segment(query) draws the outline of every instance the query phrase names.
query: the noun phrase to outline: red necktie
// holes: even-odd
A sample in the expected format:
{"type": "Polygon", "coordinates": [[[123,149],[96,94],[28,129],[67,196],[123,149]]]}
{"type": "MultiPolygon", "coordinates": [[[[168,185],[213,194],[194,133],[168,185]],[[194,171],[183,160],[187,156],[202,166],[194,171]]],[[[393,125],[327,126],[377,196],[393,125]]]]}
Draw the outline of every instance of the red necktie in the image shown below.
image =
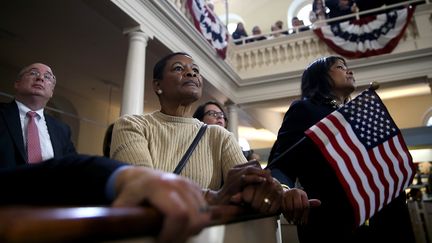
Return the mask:
{"type": "Polygon", "coordinates": [[[37,113],[33,111],[29,111],[28,113],[27,111],[27,117],[28,115],[29,119],[27,127],[27,147],[28,159],[28,163],[37,163],[42,161],[42,156],[40,143],[38,130],[37,126],[35,122],[35,118],[37,115],[37,113]]]}

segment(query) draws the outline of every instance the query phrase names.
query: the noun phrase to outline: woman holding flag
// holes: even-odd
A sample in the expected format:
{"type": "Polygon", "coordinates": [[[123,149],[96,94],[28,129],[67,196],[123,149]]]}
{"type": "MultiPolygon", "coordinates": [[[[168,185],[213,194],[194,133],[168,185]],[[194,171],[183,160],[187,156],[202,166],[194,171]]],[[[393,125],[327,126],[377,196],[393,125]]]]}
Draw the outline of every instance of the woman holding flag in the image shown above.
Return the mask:
{"type": "MultiPolygon", "coordinates": [[[[301,243],[314,242],[415,242],[402,183],[397,180],[387,181],[386,175],[406,175],[406,182],[412,178],[409,153],[388,157],[408,165],[400,170],[389,166],[382,169],[369,167],[375,160],[366,157],[368,148],[375,145],[380,146],[380,142],[366,141],[370,138],[375,138],[366,134],[373,124],[366,124],[369,117],[376,111],[366,100],[372,97],[373,102],[381,105],[380,110],[386,110],[374,91],[366,94],[367,98],[360,102],[352,100],[349,107],[345,106],[355,88],[355,82],[352,71],[348,68],[345,59],[335,56],[316,59],[304,71],[301,84],[301,100],[293,102],[285,116],[276,141],[270,154],[268,167],[272,169],[273,175],[281,181],[288,182],[298,181],[310,198],[321,199],[321,207],[311,209],[307,225],[298,225],[298,235],[301,243]],[[359,138],[351,138],[356,136],[356,128],[350,133],[342,129],[339,134],[321,141],[319,136],[333,133],[337,126],[325,128],[325,124],[315,125],[339,110],[344,110],[352,120],[359,122],[359,138]],[[332,149],[322,149],[327,141],[332,149]],[[364,124],[366,128],[365,135],[360,131],[364,124]],[[364,140],[365,148],[358,145],[364,140]],[[347,170],[354,175],[346,175],[347,170]],[[365,169],[365,172],[359,172],[360,168],[365,169]],[[408,158],[404,162],[401,157],[408,158]]],[[[399,131],[390,117],[386,121],[397,139],[399,131]]],[[[400,148],[406,148],[402,138],[400,148]]]]}

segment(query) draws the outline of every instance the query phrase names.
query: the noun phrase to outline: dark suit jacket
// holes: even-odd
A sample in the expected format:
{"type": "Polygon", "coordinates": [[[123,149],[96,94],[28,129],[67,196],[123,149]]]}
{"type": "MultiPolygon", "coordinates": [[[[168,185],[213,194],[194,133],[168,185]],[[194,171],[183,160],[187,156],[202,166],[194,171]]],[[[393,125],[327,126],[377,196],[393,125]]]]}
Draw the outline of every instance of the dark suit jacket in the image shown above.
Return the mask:
{"type": "MultiPolygon", "coordinates": [[[[15,101],[10,102],[12,103],[0,103],[0,168],[6,168],[13,167],[27,163],[27,156],[23,139],[21,126],[18,108],[15,101]]],[[[54,158],[58,158],[70,154],[76,154],[76,150],[71,140],[71,132],[69,127],[65,124],[46,114],[44,115],[54,152],[54,158]]]]}
{"type": "Polygon", "coordinates": [[[71,205],[81,206],[92,205],[107,205],[111,202],[106,198],[105,189],[108,178],[116,169],[126,164],[117,161],[102,157],[78,155],[70,155],[62,158],[48,160],[43,163],[21,165],[14,168],[0,169],[0,205],[52,205],[56,206],[71,205]]]}
{"type": "MultiPolygon", "coordinates": [[[[297,225],[300,242],[414,242],[413,234],[404,193],[372,217],[368,226],[363,226],[353,231],[353,224],[354,220],[352,210],[348,199],[334,172],[315,144],[307,138],[280,161],[276,167],[293,181],[298,178],[308,197],[320,199],[322,203],[320,207],[310,210],[308,225],[297,225]]],[[[305,136],[303,132],[336,109],[328,103],[308,100],[295,101],[286,113],[276,141],[270,154],[269,162],[305,136]]]]}

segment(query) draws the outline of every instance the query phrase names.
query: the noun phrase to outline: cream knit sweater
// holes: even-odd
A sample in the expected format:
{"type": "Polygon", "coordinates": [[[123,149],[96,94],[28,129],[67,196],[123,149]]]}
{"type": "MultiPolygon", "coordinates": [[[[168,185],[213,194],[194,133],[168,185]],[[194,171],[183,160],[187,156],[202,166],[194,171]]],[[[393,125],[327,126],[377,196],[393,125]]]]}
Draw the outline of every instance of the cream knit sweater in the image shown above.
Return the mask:
{"type": "MultiPolygon", "coordinates": [[[[163,171],[172,172],[192,142],[203,123],[196,119],[172,116],[166,115],[158,111],[145,115],[124,116],[115,123],[113,133],[111,147],[111,158],[137,165],[158,169],[163,171]]],[[[183,176],[190,178],[204,188],[216,189],[220,188],[223,177],[226,177],[228,170],[235,165],[246,162],[239,145],[232,134],[222,127],[215,125],[209,125],[206,131],[189,159],[181,174],[183,176]]]]}

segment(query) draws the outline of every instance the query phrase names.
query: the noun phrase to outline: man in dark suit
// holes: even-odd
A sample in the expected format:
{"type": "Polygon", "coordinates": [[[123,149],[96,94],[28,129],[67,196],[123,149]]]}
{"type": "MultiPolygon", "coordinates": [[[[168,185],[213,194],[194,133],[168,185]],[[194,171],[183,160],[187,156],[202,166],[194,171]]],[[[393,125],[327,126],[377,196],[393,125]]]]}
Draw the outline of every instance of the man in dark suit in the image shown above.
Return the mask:
{"type": "Polygon", "coordinates": [[[210,223],[210,214],[207,203],[204,198],[200,187],[192,181],[182,177],[148,168],[131,166],[111,159],[95,156],[71,155],[57,159],[51,159],[42,163],[21,165],[14,168],[0,169],[0,206],[4,205],[77,206],[111,205],[115,207],[122,207],[139,206],[147,203],[156,208],[163,216],[163,225],[158,237],[158,242],[184,242],[188,237],[197,233],[210,223]]]}
{"type": "Polygon", "coordinates": [[[30,120],[27,114],[31,112],[36,114],[34,119],[37,129],[37,133],[40,147],[38,154],[37,159],[29,162],[38,162],[55,157],[57,158],[69,154],[76,154],[75,148],[71,141],[71,135],[70,128],[65,124],[44,113],[44,109],[47,103],[52,96],[56,82],[56,79],[50,67],[40,63],[34,63],[22,69],[18,75],[17,79],[14,84],[15,91],[15,100],[10,103],[0,104],[0,168],[14,167],[18,165],[29,163],[28,154],[27,133],[28,129],[27,126],[30,120]]]}

